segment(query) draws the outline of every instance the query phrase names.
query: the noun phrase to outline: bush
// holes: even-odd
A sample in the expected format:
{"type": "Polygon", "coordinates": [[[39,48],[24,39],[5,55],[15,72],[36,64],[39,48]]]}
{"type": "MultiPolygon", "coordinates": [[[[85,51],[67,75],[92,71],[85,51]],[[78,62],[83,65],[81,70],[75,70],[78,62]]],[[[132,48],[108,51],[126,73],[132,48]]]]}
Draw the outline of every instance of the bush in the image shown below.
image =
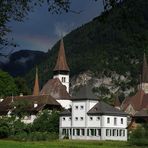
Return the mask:
{"type": "Polygon", "coordinates": [[[10,139],[21,141],[47,141],[54,140],[58,138],[58,134],[56,133],[41,132],[34,132],[27,134],[26,132],[22,132],[22,133],[17,134],[10,137],[10,139]]]}
{"type": "Polygon", "coordinates": [[[0,121],[0,138],[7,138],[9,135],[9,131],[10,133],[9,128],[10,130],[9,125],[8,118],[1,118],[0,121]]]}
{"type": "Polygon", "coordinates": [[[140,126],[135,130],[131,133],[130,139],[130,143],[138,146],[143,146],[147,145],[148,147],[148,127],[144,125],[142,126],[140,126]]]}

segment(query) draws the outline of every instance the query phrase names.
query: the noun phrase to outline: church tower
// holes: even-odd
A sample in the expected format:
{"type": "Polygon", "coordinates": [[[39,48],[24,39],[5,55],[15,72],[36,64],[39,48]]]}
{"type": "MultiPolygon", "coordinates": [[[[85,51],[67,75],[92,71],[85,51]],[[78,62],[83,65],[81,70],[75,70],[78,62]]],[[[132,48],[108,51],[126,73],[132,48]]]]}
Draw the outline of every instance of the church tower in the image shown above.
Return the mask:
{"type": "Polygon", "coordinates": [[[64,43],[62,38],[60,42],[60,47],[59,49],[57,61],[53,71],[54,73],[54,77],[52,78],[59,78],[59,79],[63,85],[67,86],[66,87],[67,92],[69,93],[69,74],[70,70],[67,63],[65,54],[64,43]]]}
{"type": "Polygon", "coordinates": [[[142,79],[141,82],[142,80],[141,85],[142,90],[146,93],[148,93],[148,68],[147,61],[145,53],[144,52],[143,63],[142,75],[142,79]]]}
{"type": "Polygon", "coordinates": [[[38,75],[38,68],[36,66],[36,73],[34,86],[33,93],[34,96],[38,96],[39,94],[39,88],[38,75]]]}

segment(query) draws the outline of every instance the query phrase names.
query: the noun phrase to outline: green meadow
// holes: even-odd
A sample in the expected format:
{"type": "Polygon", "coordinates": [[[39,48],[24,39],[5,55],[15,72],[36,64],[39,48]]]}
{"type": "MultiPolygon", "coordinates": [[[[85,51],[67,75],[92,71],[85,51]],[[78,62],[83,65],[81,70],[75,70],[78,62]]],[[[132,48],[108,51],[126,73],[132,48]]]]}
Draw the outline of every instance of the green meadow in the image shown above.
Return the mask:
{"type": "Polygon", "coordinates": [[[4,140],[0,140],[0,148],[148,148],[147,146],[139,146],[132,145],[127,142],[123,142],[107,141],[87,141],[65,140],[59,140],[48,142],[22,142],[14,141],[4,140]]]}

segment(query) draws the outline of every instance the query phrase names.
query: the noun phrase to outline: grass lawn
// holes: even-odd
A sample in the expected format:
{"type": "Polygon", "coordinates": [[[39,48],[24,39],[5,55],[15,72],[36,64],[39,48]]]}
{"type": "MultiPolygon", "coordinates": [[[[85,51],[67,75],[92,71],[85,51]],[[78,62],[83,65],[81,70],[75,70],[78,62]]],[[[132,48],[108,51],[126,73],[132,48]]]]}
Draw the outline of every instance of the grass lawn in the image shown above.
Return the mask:
{"type": "Polygon", "coordinates": [[[144,147],[131,145],[127,142],[120,142],[108,141],[104,142],[100,141],[87,141],[65,140],[60,140],[48,142],[21,142],[5,140],[0,140],[0,148],[148,148],[148,147],[144,147]]]}

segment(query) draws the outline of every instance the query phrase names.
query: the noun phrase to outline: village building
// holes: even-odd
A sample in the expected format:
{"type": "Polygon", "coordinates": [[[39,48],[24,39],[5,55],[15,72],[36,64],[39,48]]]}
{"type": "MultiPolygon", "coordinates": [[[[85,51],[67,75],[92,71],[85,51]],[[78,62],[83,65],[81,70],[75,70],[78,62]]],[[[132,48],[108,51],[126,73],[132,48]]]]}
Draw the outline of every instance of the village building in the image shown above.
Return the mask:
{"type": "MultiPolygon", "coordinates": [[[[15,113],[15,106],[12,106],[13,103],[20,100],[29,102],[29,106],[26,106],[26,111],[29,115],[24,117],[22,120],[25,123],[32,123],[36,118],[38,113],[45,109],[51,110],[51,111],[55,109],[60,111],[64,108],[65,110],[61,113],[60,120],[60,138],[68,137],[70,139],[78,139],[101,140],[122,140],[127,141],[127,114],[121,111],[117,108],[115,108],[98,99],[93,93],[91,89],[91,86],[87,86],[81,87],[79,91],[77,92],[75,96],[71,97],[69,93],[69,76],[70,70],[67,63],[66,59],[63,38],[60,42],[60,46],[58,54],[57,61],[53,70],[53,79],[48,80],[40,91],[39,85],[38,70],[36,67],[36,72],[33,93],[32,95],[22,96],[24,95],[16,96],[10,96],[0,100],[0,115],[6,115],[10,116],[11,114],[15,113]]],[[[119,102],[117,102],[117,103],[119,107],[119,102]]]]}
{"type": "Polygon", "coordinates": [[[48,80],[47,82],[40,91],[39,86],[38,74],[38,70],[36,67],[35,84],[34,82],[33,94],[31,95],[25,95],[24,97],[22,93],[20,96],[10,96],[3,99],[1,97],[0,102],[0,116],[9,116],[14,113],[15,113],[15,106],[13,106],[14,102],[21,101],[27,101],[29,105],[27,105],[25,109],[28,114],[28,115],[24,117],[25,118],[21,120],[25,123],[32,123],[37,116],[36,117],[37,113],[38,113],[45,109],[51,110],[55,110],[55,109],[60,111],[63,108],[70,108],[71,102],[69,93],[69,67],[68,67],[66,59],[64,46],[63,39],[62,39],[60,43],[60,47],[58,55],[57,62],[53,71],[54,73],[53,79],[48,80]]]}
{"type": "Polygon", "coordinates": [[[60,131],[59,135],[60,139],[66,138],[73,139],[77,139],[98,140],[121,140],[126,141],[127,139],[127,114],[124,112],[109,105],[102,101],[99,101],[98,99],[93,93],[90,86],[84,86],[79,89],[79,90],[74,97],[71,98],[72,102],[72,106],[70,110],[66,110],[61,113],[60,120],[60,127],[59,131],[60,131]]]}
{"type": "Polygon", "coordinates": [[[121,109],[125,111],[127,113],[131,115],[133,119],[137,119],[141,122],[146,121],[148,120],[148,69],[147,60],[145,55],[144,53],[143,63],[142,78],[140,83],[138,87],[138,90],[134,96],[132,96],[125,98],[126,99],[122,102],[121,107],[121,109]]]}

